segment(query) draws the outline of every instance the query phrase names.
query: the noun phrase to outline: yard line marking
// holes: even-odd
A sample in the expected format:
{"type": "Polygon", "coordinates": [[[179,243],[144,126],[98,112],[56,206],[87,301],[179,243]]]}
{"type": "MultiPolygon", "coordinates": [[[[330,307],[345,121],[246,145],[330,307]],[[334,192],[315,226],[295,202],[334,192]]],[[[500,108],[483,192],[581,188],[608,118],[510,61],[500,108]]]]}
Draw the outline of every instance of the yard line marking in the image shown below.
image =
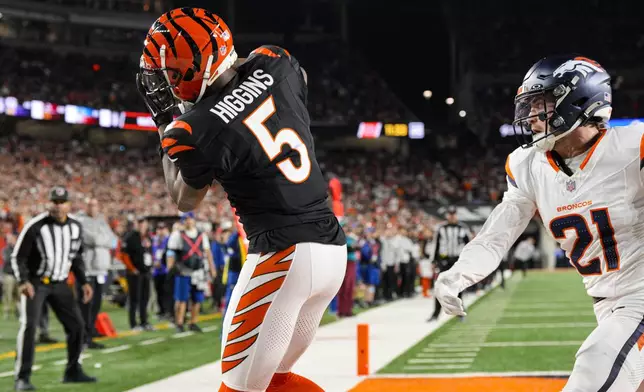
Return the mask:
{"type": "Polygon", "coordinates": [[[120,345],[122,346],[118,346],[111,348],[101,350],[101,353],[104,354],[109,354],[113,353],[127,350],[131,348],[131,345],[120,345]]]}
{"type": "Polygon", "coordinates": [[[473,347],[469,346],[471,347],[428,347],[423,349],[424,352],[451,353],[458,352],[476,352],[480,350],[480,348],[478,347],[473,347]]]}
{"type": "Polygon", "coordinates": [[[201,330],[204,332],[210,332],[215,331],[219,329],[219,327],[218,325],[214,325],[212,326],[206,327],[201,330]]]}
{"type": "Polygon", "coordinates": [[[155,338],[146,340],[139,343],[139,345],[144,346],[150,345],[162,342],[166,340],[166,338],[162,337],[158,337],[160,338],[155,338]]]}
{"type": "Polygon", "coordinates": [[[463,357],[475,357],[479,354],[476,352],[422,352],[417,354],[417,357],[439,357],[443,356],[448,358],[463,357]]]}
{"type": "Polygon", "coordinates": [[[448,364],[469,363],[473,362],[476,358],[415,358],[407,360],[407,363],[412,364],[427,364],[431,363],[438,364],[448,364]]]}
{"type": "Polygon", "coordinates": [[[415,371],[439,370],[453,370],[464,369],[468,369],[472,366],[469,364],[455,364],[453,365],[445,365],[423,366],[418,366],[420,365],[412,366],[404,366],[402,370],[415,371]]]}
{"type": "MultiPolygon", "coordinates": [[[[67,359],[64,359],[56,361],[53,364],[57,366],[64,365],[68,364],[67,363],[67,359]]],[[[80,359],[81,360],[83,360],[92,357],[92,354],[81,354],[80,359]]]]}
{"type": "Polygon", "coordinates": [[[173,335],[172,334],[172,338],[177,339],[182,338],[193,335],[195,333],[192,331],[187,331],[185,332],[177,333],[173,335]]]}
{"type": "MultiPolygon", "coordinates": [[[[3,378],[11,376],[15,376],[15,375],[14,371],[6,371],[8,372],[4,372],[0,373],[0,378],[3,378]]],[[[35,365],[32,367],[32,371],[36,371],[41,369],[42,367],[42,365],[35,365]]]]}
{"type": "MultiPolygon", "coordinates": [[[[479,347],[537,347],[560,346],[577,346],[581,345],[584,341],[523,341],[515,342],[509,341],[511,342],[486,342],[479,345],[479,347]]],[[[432,344],[431,347],[458,347],[467,348],[467,345],[459,344],[432,344]]]]}
{"type": "Polygon", "coordinates": [[[503,314],[502,318],[514,318],[537,317],[563,317],[584,316],[595,317],[595,315],[592,311],[580,312],[571,312],[567,311],[557,312],[556,311],[550,312],[511,312],[503,314]]]}
{"type": "Polygon", "coordinates": [[[482,328],[503,329],[529,329],[552,328],[568,328],[591,327],[596,327],[598,323],[592,322],[578,322],[576,323],[531,323],[521,324],[503,323],[492,326],[486,325],[472,325],[471,328],[482,328]]]}

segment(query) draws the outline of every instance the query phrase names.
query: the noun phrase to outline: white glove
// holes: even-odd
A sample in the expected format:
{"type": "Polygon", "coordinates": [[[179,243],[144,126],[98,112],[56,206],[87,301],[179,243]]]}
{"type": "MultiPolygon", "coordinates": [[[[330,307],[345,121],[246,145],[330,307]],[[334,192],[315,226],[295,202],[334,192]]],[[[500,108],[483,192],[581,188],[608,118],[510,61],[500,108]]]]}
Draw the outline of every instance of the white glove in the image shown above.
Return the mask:
{"type": "Polygon", "coordinates": [[[452,315],[464,316],[466,315],[462,300],[457,296],[460,292],[461,282],[461,274],[458,272],[449,270],[439,274],[435,284],[434,294],[446,313],[452,315]]]}

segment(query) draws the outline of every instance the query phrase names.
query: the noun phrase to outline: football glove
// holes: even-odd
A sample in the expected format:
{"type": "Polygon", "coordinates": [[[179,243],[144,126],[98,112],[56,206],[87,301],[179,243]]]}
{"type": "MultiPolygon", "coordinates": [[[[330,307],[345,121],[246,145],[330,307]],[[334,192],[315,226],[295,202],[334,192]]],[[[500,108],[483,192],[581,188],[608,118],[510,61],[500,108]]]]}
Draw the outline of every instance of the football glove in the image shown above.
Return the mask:
{"type": "Polygon", "coordinates": [[[136,78],[136,86],[139,93],[143,99],[146,106],[157,128],[159,128],[163,125],[172,122],[173,118],[172,109],[164,111],[160,110],[158,105],[155,102],[151,94],[148,94],[143,84],[140,73],[137,73],[136,78]]]}
{"type": "Polygon", "coordinates": [[[461,299],[457,296],[460,292],[461,282],[461,274],[458,272],[449,270],[439,274],[435,284],[434,294],[436,298],[441,304],[446,313],[452,315],[464,316],[466,315],[463,303],[461,299]]]}

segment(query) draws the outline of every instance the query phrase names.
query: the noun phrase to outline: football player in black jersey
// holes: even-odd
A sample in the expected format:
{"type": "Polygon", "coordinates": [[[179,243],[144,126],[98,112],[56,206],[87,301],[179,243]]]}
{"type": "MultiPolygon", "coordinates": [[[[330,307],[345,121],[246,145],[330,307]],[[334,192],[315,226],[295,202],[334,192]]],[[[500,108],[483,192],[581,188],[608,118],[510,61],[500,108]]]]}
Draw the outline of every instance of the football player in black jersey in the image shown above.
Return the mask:
{"type": "Polygon", "coordinates": [[[137,80],[137,85],[159,130],[166,183],[172,199],[182,211],[194,210],[201,203],[214,180],[222,185],[249,238],[249,251],[224,318],[222,345],[222,383],[220,391],[305,391],[323,391],[314,382],[290,372],[293,365],[311,343],[325,309],[340,287],[345,273],[347,256],[345,235],[327,203],[327,185],[316,160],[307,107],[307,77],[297,60],[287,50],[267,44],[256,49],[245,59],[237,59],[230,30],[219,17],[203,9],[181,8],[165,13],[151,27],[146,37],[137,80]],[[176,107],[183,113],[174,121],[172,113],[176,107]]]}

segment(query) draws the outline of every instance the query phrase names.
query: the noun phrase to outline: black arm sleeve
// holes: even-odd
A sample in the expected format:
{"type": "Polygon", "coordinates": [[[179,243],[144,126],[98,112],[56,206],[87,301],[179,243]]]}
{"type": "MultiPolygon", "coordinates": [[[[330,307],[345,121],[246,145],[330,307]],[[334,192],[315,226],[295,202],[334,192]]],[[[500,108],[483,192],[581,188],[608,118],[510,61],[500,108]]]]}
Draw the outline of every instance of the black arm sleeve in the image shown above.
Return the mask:
{"type": "Polygon", "coordinates": [[[14,276],[18,282],[23,283],[29,279],[28,264],[28,260],[33,247],[35,246],[36,240],[36,231],[33,225],[28,224],[20,234],[13,252],[11,256],[11,260],[14,276]]]}

